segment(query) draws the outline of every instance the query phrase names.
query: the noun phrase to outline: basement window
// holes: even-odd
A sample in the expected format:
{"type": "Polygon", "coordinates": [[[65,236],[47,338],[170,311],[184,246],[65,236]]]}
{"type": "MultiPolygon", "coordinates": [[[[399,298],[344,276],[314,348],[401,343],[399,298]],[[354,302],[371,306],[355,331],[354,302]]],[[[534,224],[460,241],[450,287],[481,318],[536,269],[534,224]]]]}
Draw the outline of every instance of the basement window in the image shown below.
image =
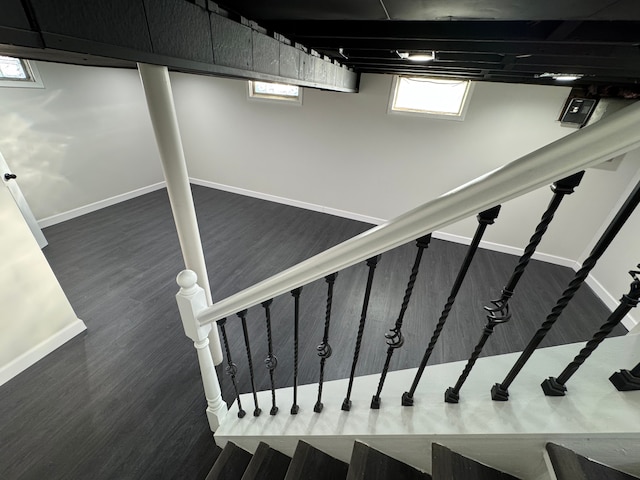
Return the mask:
{"type": "Polygon", "coordinates": [[[0,87],[45,88],[35,65],[26,60],[5,56],[0,56],[0,87]]]}
{"type": "Polygon", "coordinates": [[[300,105],[302,102],[302,88],[294,85],[257,81],[248,81],[249,93],[249,98],[251,99],[272,101],[281,102],[286,102],[300,105]]]}
{"type": "Polygon", "coordinates": [[[452,120],[464,120],[473,85],[469,80],[456,80],[422,77],[413,77],[395,76],[390,99],[389,112],[415,115],[452,120]]]}

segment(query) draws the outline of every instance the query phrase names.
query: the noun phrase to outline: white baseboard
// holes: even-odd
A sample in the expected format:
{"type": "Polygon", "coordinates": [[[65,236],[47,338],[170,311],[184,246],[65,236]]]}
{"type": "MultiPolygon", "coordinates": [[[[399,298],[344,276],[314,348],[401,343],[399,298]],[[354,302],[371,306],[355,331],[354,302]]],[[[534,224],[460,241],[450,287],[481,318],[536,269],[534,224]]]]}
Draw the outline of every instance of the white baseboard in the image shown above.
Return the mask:
{"type": "MultiPolygon", "coordinates": [[[[486,241],[480,241],[480,247],[488,250],[519,256],[523,255],[524,249],[522,248],[486,241]]],[[[538,252],[535,252],[532,257],[533,259],[542,261],[548,263],[554,264],[571,268],[575,267],[575,261],[566,258],[538,252]]],[[[472,239],[469,237],[443,232],[434,232],[432,236],[435,238],[462,244],[469,245],[472,239]]]]}
{"type": "Polygon", "coordinates": [[[383,224],[386,220],[324,206],[311,203],[278,196],[237,187],[195,178],[190,178],[191,183],[202,186],[256,198],[296,207],[328,214],[376,225],[383,224]]]}
{"type": "Polygon", "coordinates": [[[38,220],[39,228],[44,228],[72,219],[98,210],[157,190],[164,188],[167,185],[165,181],[144,187],[99,201],[58,214],[38,220]]]}
{"type": "MultiPolygon", "coordinates": [[[[605,304],[609,310],[613,311],[619,306],[620,300],[612,295],[596,278],[591,275],[586,278],[586,283],[593,291],[605,304]]],[[[621,322],[626,329],[630,331],[639,324],[631,315],[626,315],[621,322]]],[[[581,266],[580,264],[576,264],[576,268],[573,268],[577,271],[581,266]]]]}
{"type": "Polygon", "coordinates": [[[13,378],[52,352],[77,335],[86,330],[86,326],[82,320],[76,319],[74,322],[19,356],[6,365],[0,368],[0,386],[13,378]]]}

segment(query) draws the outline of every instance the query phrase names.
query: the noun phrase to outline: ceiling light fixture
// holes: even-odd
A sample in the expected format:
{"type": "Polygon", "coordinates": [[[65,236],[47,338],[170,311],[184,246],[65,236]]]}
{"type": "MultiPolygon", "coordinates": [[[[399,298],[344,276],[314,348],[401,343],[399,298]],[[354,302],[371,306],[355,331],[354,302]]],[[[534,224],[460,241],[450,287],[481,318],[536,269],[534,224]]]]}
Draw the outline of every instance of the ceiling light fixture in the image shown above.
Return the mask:
{"type": "Polygon", "coordinates": [[[402,59],[406,59],[411,61],[420,62],[426,62],[435,60],[435,56],[436,56],[434,51],[428,52],[404,52],[396,51],[397,55],[402,59]]]}
{"type": "Polygon", "coordinates": [[[539,78],[552,78],[557,81],[565,82],[569,82],[577,80],[583,77],[585,75],[581,74],[551,73],[546,72],[537,76],[539,78]]]}

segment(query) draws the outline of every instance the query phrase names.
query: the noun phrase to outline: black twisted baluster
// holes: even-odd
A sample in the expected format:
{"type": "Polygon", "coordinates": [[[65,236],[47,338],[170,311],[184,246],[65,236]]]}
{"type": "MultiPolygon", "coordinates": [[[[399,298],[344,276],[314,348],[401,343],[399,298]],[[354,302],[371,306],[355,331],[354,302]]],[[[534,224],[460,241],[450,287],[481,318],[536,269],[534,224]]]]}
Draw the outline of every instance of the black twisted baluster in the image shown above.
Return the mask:
{"type": "Polygon", "coordinates": [[[267,332],[268,354],[264,362],[269,372],[272,397],[272,407],[270,411],[270,415],[274,415],[278,413],[278,408],[276,405],[276,400],[274,378],[274,371],[277,366],[278,361],[276,356],[273,353],[272,334],[271,325],[270,306],[273,300],[272,299],[261,303],[265,311],[267,332]]]}
{"type": "Polygon", "coordinates": [[[324,330],[322,343],[317,347],[318,355],[320,358],[320,372],[318,394],[317,401],[314,407],[314,412],[319,413],[323,410],[323,403],[321,402],[323,385],[325,361],[332,355],[332,349],[328,342],[331,313],[333,294],[333,287],[338,273],[335,273],[324,277],[328,285],[324,330]]]}
{"type": "Polygon", "coordinates": [[[370,409],[379,409],[381,401],[380,397],[389,368],[390,362],[395,349],[402,347],[404,343],[404,338],[401,331],[403,323],[403,318],[411,298],[424,250],[428,247],[431,240],[431,233],[416,240],[416,245],[418,249],[405,292],[401,306],[400,312],[393,328],[385,336],[388,347],[385,362],[378,385],[376,393],[372,398],[370,409]]]}
{"type": "Polygon", "coordinates": [[[620,391],[627,391],[640,390],[640,362],[633,369],[629,370],[623,369],[613,374],[609,379],[614,386],[620,391]]]}
{"type": "Polygon", "coordinates": [[[488,339],[497,325],[508,322],[511,317],[509,302],[513,295],[516,287],[551,222],[565,195],[570,195],[579,184],[584,174],[584,170],[555,182],[551,187],[553,196],[519,260],[510,278],[502,290],[500,299],[490,301],[492,305],[483,307],[487,312],[487,323],[484,328],[479,342],[476,346],[460,378],[454,387],[449,387],[445,393],[445,401],[449,403],[457,403],[459,399],[459,391],[474,365],[488,339]]]}
{"type": "Polygon", "coordinates": [[[230,376],[234,390],[238,405],[238,412],[237,414],[238,418],[243,418],[246,414],[245,410],[243,410],[236,381],[237,366],[232,360],[228,341],[225,327],[226,323],[226,317],[217,322],[221,330],[223,341],[224,347],[226,352],[227,360],[227,366],[225,370],[228,375],[230,376]]]}
{"type": "Polygon", "coordinates": [[[565,384],[580,367],[605,338],[609,335],[615,326],[619,324],[631,309],[638,305],[640,298],[640,271],[630,271],[633,281],[631,284],[629,293],[623,296],[620,301],[620,305],[611,314],[607,320],[588,342],[582,350],[557,378],[550,377],[540,384],[546,396],[564,396],[567,389],[565,384]]]}
{"type": "Polygon", "coordinates": [[[510,371],[502,382],[493,386],[491,392],[493,401],[508,401],[508,388],[517,376],[533,353],[545,337],[588,276],[590,272],[604,253],[640,202],[640,181],[634,189],[591,251],[590,254],[576,274],[540,327],[533,336],[510,371]]]}
{"type": "Polygon", "coordinates": [[[367,281],[365,291],[360,320],[357,336],[354,354],[348,387],[347,393],[341,408],[345,411],[349,411],[351,407],[350,395],[351,395],[356,367],[358,361],[366,320],[375,269],[380,258],[380,254],[367,260],[367,265],[369,268],[367,281]]]}
{"type": "Polygon", "coordinates": [[[477,216],[478,226],[451,291],[425,352],[413,382],[409,391],[402,394],[402,406],[413,406],[414,402],[413,398],[429,359],[456,299],[456,297],[467,273],[487,226],[493,224],[499,213],[501,206],[497,206],[482,212],[477,216]]]}
{"type": "Polygon", "coordinates": [[[293,390],[293,404],[290,413],[295,416],[299,411],[299,407],[297,403],[298,369],[299,339],[299,301],[302,287],[298,287],[290,292],[294,298],[294,374],[293,383],[294,381],[293,390]]]}
{"type": "Polygon", "coordinates": [[[254,373],[253,368],[252,357],[249,340],[248,332],[247,328],[246,319],[247,310],[246,309],[236,314],[241,319],[245,344],[247,354],[251,385],[255,408],[253,414],[256,417],[260,415],[261,411],[258,405],[257,393],[256,393],[254,373]]]}

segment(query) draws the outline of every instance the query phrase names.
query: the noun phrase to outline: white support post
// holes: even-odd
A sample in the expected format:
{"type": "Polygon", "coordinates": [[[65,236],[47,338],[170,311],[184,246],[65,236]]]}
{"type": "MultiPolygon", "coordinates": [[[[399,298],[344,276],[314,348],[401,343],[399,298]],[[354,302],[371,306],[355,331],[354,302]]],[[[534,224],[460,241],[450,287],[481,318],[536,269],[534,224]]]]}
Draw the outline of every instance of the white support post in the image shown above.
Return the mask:
{"type": "MultiPolygon", "coordinates": [[[[167,67],[139,63],[138,67],[160,155],[168,193],[185,265],[186,268],[195,271],[205,292],[208,307],[213,305],[204,256],[191,190],[186,164],[167,67]]],[[[215,365],[221,364],[223,357],[217,327],[213,326],[209,335],[209,346],[215,365]]]]}
{"type": "Polygon", "coordinates": [[[211,324],[201,325],[197,320],[197,314],[207,306],[205,292],[197,283],[197,274],[190,270],[184,270],[177,275],[177,283],[181,288],[176,295],[176,299],[186,335],[193,340],[197,352],[207,404],[206,414],[212,431],[216,431],[228,411],[226,404],[222,399],[220,387],[212,356],[208,347],[211,324]]]}

